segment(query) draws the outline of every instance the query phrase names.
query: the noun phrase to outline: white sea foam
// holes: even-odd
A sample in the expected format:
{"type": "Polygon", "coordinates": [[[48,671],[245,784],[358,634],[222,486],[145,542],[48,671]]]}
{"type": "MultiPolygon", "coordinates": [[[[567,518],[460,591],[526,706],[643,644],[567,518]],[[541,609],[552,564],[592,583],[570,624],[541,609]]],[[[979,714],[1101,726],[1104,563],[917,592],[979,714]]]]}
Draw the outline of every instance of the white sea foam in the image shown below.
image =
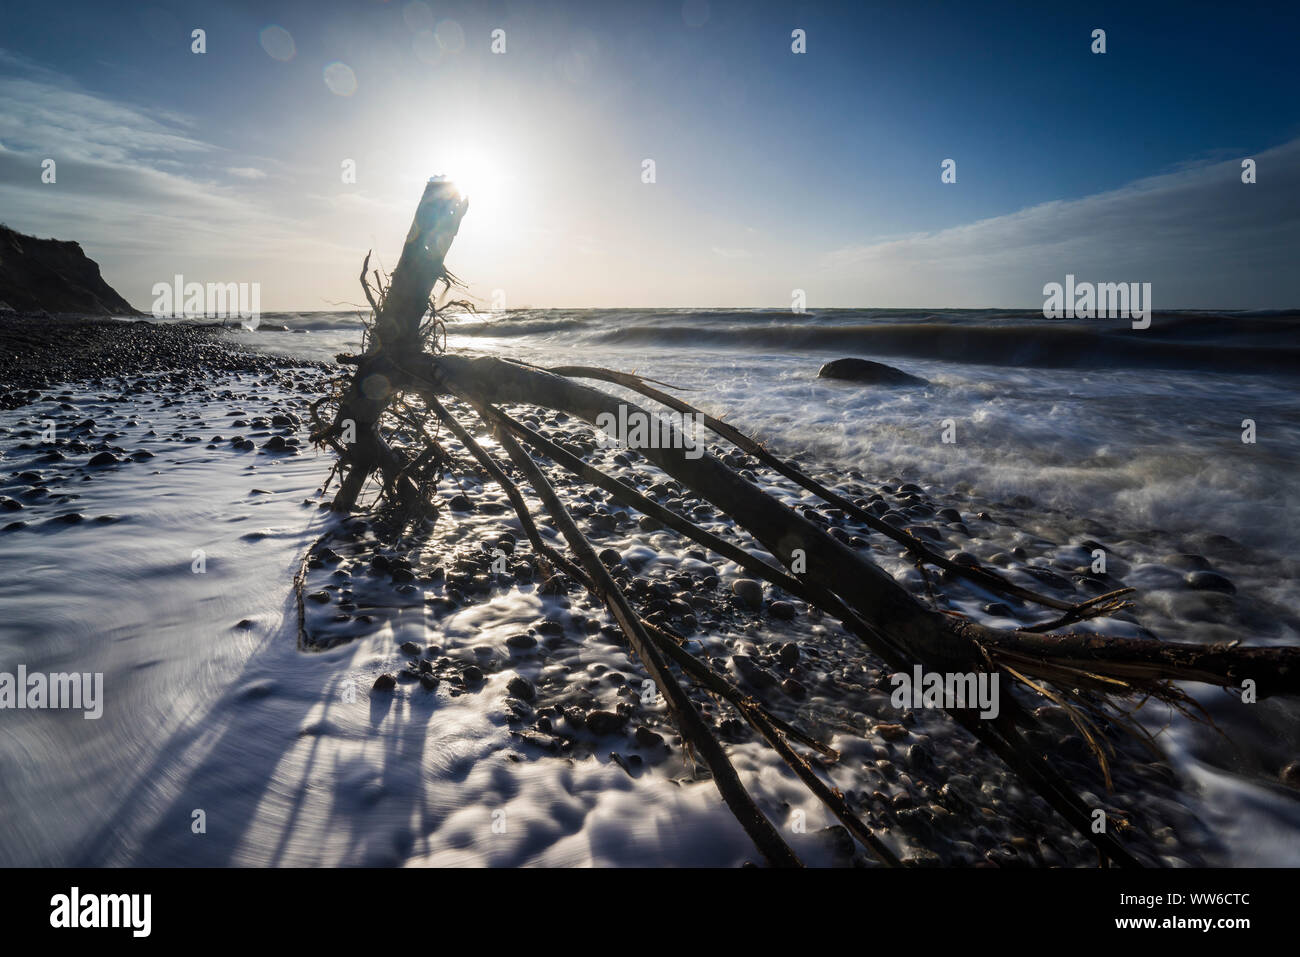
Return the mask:
{"type": "MultiPolygon", "coordinates": [[[[479,694],[431,696],[401,684],[391,697],[343,701],[338,691],[349,678],[364,690],[378,671],[395,668],[401,639],[430,640],[421,618],[403,620],[328,652],[304,656],[295,646],[291,580],[298,560],[328,519],[304,502],[329,470],[324,456],[251,459],[142,436],[151,421],[160,436],[185,425],[182,405],[142,416],[129,441],[159,455],[74,484],[81,512],[120,515],[121,522],[25,530],[0,536],[0,665],[22,660],[30,669],[105,673],[104,718],[93,722],[51,711],[0,714],[0,864],[735,864],[755,853],[709,783],[681,785],[657,768],[634,779],[606,758],[512,760],[497,674],[479,694]],[[194,548],[208,556],[205,574],[191,573],[194,548]],[[193,833],[193,811],[205,811],[206,834],[193,833]]],[[[973,503],[1024,495],[1069,517],[1093,516],[1125,542],[1147,529],[1221,534],[1270,556],[1296,554],[1296,472],[1300,427],[1293,391],[1268,377],[1144,371],[1062,372],[909,360],[895,363],[934,383],[921,389],[875,389],[815,380],[819,354],[645,347],[631,364],[622,350],[586,345],[582,361],[629,368],[698,390],[689,399],[773,440],[785,453],[804,449],[843,472],[854,466],[881,482],[893,475],[952,488],[967,482],[973,503]],[[1260,423],[1260,444],[1241,447],[1238,422],[1249,415],[1260,423]],[[957,421],[957,444],[939,441],[940,422],[957,421]]],[[[1227,863],[1295,863],[1295,801],[1231,773],[1197,728],[1178,720],[1167,735],[1175,765],[1204,789],[1202,813],[1216,815],[1227,863]]],[[[810,822],[807,836],[786,834],[810,863],[830,860],[814,832],[833,822],[765,748],[747,743],[729,751],[762,807],[778,822],[801,810],[810,822]]],[[[542,598],[514,592],[444,618],[444,641],[495,647],[538,616],[542,598]]],[[[268,347],[325,357],[357,343],[353,329],[307,316],[312,333],[239,333],[268,347]]],[[[563,329],[536,338],[452,337],[452,348],[499,350],[539,364],[573,361],[563,329]]],[[[1297,605],[1295,583],[1243,565],[1237,585],[1297,605]]],[[[580,663],[630,669],[626,651],[593,640],[580,663]]],[[[123,408],[81,396],[76,413],[107,418],[123,408]]],[[[0,414],[3,427],[40,413],[31,408],[0,414]]],[[[219,411],[208,402],[198,410],[212,427],[219,411]]]]}

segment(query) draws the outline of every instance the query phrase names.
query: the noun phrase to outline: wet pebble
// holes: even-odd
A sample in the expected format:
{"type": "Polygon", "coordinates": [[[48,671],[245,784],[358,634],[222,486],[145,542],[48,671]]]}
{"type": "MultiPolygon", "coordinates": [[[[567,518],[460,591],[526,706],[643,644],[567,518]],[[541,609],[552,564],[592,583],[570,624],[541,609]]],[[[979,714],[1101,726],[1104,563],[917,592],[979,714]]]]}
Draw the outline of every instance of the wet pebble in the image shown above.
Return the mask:
{"type": "Polygon", "coordinates": [[[763,599],[762,585],[752,579],[742,578],[733,582],[732,589],[735,595],[750,608],[756,610],[761,608],[763,599]]]}
{"type": "Polygon", "coordinates": [[[934,762],[931,753],[923,746],[919,744],[914,744],[908,748],[907,755],[907,763],[914,771],[924,771],[934,767],[934,762]]]}
{"type": "Polygon", "coordinates": [[[643,725],[637,727],[634,733],[635,740],[638,745],[645,748],[653,748],[664,744],[664,739],[661,735],[643,725]]]}
{"type": "Polygon", "coordinates": [[[1300,760],[1289,764],[1283,768],[1280,774],[1280,778],[1282,782],[1293,788],[1300,789],[1300,760]]]}
{"type": "Polygon", "coordinates": [[[876,725],[874,729],[876,734],[888,741],[896,741],[901,740],[909,736],[909,732],[907,728],[900,724],[892,723],[882,723],[876,725]]]}
{"type": "Polygon", "coordinates": [[[536,692],[532,683],[527,678],[517,675],[510,679],[507,685],[507,691],[512,695],[524,701],[532,701],[536,696],[536,692]]]}
{"type": "Polygon", "coordinates": [[[733,671],[744,681],[752,687],[760,690],[774,686],[777,682],[775,677],[769,672],[762,668],[754,659],[747,655],[733,655],[730,660],[733,671]]]}
{"type": "Polygon", "coordinates": [[[797,611],[795,607],[792,603],[786,601],[778,600],[771,603],[769,607],[769,611],[772,616],[780,620],[788,621],[792,620],[796,617],[797,611]]]}
{"type": "Polygon", "coordinates": [[[626,723],[626,718],[622,715],[615,712],[600,710],[594,710],[586,713],[585,720],[586,726],[593,734],[600,735],[612,734],[621,729],[626,723]]]}
{"type": "Polygon", "coordinates": [[[1192,571],[1185,576],[1185,580],[1188,586],[1196,590],[1206,590],[1232,594],[1236,592],[1236,588],[1227,577],[1213,572],[1205,571],[1192,571]]]}

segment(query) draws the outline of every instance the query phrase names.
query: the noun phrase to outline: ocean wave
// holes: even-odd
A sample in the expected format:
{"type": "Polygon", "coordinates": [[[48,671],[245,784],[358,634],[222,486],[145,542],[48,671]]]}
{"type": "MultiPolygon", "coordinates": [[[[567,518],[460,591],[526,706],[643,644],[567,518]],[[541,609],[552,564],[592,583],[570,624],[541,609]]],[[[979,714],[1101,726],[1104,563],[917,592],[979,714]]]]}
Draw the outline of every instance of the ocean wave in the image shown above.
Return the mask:
{"type": "MultiPolygon", "coordinates": [[[[448,334],[472,340],[506,339],[575,347],[659,347],[681,352],[706,351],[858,355],[1025,368],[1139,368],[1273,374],[1300,372],[1300,315],[1293,311],[1220,312],[1204,311],[1156,312],[1148,329],[1135,331],[1128,320],[1047,320],[1031,310],[961,310],[837,309],[794,314],[788,310],[584,309],[580,310],[514,310],[503,314],[457,315],[448,317],[448,334]]],[[[283,324],[296,331],[361,333],[361,324],[354,312],[264,314],[263,324],[283,324]]]]}
{"type": "Polygon", "coordinates": [[[524,335],[540,335],[586,329],[589,325],[589,321],[576,318],[531,318],[518,320],[474,321],[461,321],[449,325],[448,330],[450,335],[465,336],[510,337],[524,335]]]}
{"type": "MultiPolygon", "coordinates": [[[[1300,349],[1295,344],[1300,324],[1281,324],[1262,332],[1253,321],[1249,328],[1225,329],[1213,334],[1203,320],[1180,329],[1181,336],[1156,327],[1140,331],[1109,326],[1090,329],[1076,325],[1056,325],[1041,319],[1039,323],[985,324],[939,322],[844,325],[781,324],[752,328],[702,328],[684,325],[629,325],[597,333],[591,338],[604,345],[661,345],[792,352],[834,352],[929,359],[951,362],[1045,368],[1154,368],[1273,373],[1300,371],[1300,349]]],[[[1217,322],[1236,325],[1238,320],[1220,318],[1217,322]]]]}

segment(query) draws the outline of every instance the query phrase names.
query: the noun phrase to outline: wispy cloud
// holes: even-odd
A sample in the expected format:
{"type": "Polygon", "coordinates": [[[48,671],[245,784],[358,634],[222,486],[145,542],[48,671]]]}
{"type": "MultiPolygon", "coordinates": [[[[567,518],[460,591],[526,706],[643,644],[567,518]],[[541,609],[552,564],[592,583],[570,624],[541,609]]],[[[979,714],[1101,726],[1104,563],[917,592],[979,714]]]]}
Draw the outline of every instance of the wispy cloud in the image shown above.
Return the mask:
{"type": "Polygon", "coordinates": [[[1300,139],[1256,154],[1258,183],[1243,184],[1240,154],[1227,161],[1200,162],[1114,190],[1076,200],[1047,202],[1021,211],[931,233],[919,233],[887,241],[840,248],[825,255],[820,264],[820,280],[840,291],[856,286],[855,301],[883,305],[1025,306],[1041,303],[1041,286],[1070,272],[1083,279],[1152,282],[1156,308],[1293,305],[1300,302],[1300,275],[1294,267],[1294,250],[1300,247],[1300,139]]]}
{"type": "Polygon", "coordinates": [[[173,271],[222,272],[221,278],[255,279],[273,287],[285,263],[350,261],[356,252],[330,243],[310,224],[335,210],[332,198],[303,196],[291,215],[266,184],[270,177],[260,166],[228,164],[238,153],[196,136],[193,123],[183,115],[116,100],[78,88],[71,80],[0,49],[0,95],[6,106],[0,113],[0,202],[9,226],[81,242],[100,263],[109,281],[133,303],[145,302],[151,283],[173,271]],[[55,160],[55,182],[43,182],[43,160],[55,160]]]}
{"type": "Polygon", "coordinates": [[[12,52],[0,48],[0,96],[6,107],[0,114],[0,136],[12,151],[31,151],[91,162],[114,163],[136,162],[147,156],[168,156],[214,152],[217,148],[194,137],[189,120],[177,113],[161,110],[144,110],[79,89],[58,74],[12,52]]]}

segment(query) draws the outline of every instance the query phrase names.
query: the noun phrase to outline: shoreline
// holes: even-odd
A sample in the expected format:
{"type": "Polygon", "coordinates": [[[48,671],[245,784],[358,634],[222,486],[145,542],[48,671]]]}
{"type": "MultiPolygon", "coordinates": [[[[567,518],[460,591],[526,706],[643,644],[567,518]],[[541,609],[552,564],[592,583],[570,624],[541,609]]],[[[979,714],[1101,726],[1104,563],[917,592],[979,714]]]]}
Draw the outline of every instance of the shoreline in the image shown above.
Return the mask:
{"type": "MultiPolygon", "coordinates": [[[[212,332],[125,322],[111,328],[141,330],[118,348],[87,347],[51,368],[89,370],[94,379],[47,396],[69,458],[41,464],[34,439],[5,433],[5,457],[19,466],[0,493],[20,506],[0,539],[0,568],[10,569],[37,535],[84,537],[57,553],[66,564],[37,577],[77,581],[114,563],[122,581],[174,590],[188,575],[190,525],[239,544],[234,566],[212,553],[217,581],[202,579],[203,601],[177,597],[151,636],[125,624],[133,640],[160,642],[127,661],[170,656],[171,681],[192,681],[206,654],[224,661],[231,640],[247,643],[237,667],[205,665],[206,705],[227,725],[226,745],[191,769],[195,781],[234,776],[239,802],[323,757],[379,748],[381,792],[352,794],[348,781],[329,785],[359,846],[331,857],[332,863],[526,863],[575,860],[573,847],[609,814],[641,813],[703,844],[664,848],[656,862],[738,863],[753,853],[717,809],[711,783],[697,779],[661,713],[639,702],[642,673],[599,608],[578,590],[541,590],[528,547],[502,494],[474,467],[462,467],[438,490],[444,513],[428,538],[390,539],[370,516],[325,517],[309,483],[323,478],[330,460],[304,458],[303,406],[328,367],[232,348],[212,332]],[[308,571],[309,629],[342,640],[316,655],[297,650],[287,560],[297,562],[323,530],[332,533],[332,557],[317,548],[308,571]],[[490,828],[465,830],[464,815],[489,815],[511,767],[523,776],[511,792],[539,846],[493,844],[490,828]],[[380,854],[372,827],[395,828],[411,813],[430,827],[380,854]],[[91,554],[101,528],[135,536],[121,558],[91,554]],[[240,568],[260,553],[259,568],[285,568],[283,577],[252,583],[240,568]],[[177,568],[161,575],[145,557],[161,548],[177,568]],[[339,686],[354,681],[356,709],[340,711],[339,686]],[[250,739],[269,756],[238,769],[250,739]],[[375,826],[366,811],[376,799],[392,810],[375,826]],[[87,464],[100,451],[121,459],[106,468],[87,464]],[[510,556],[505,573],[492,569],[497,547],[510,556]],[[113,379],[137,378],[114,399],[113,379]],[[559,782],[576,772],[584,783],[574,791],[559,782]],[[392,688],[372,688],[382,674],[393,677],[392,688]],[[188,630],[203,653],[179,643],[188,630]],[[277,516],[265,529],[258,509],[277,516]]],[[[777,714],[832,742],[845,756],[826,772],[868,823],[920,864],[1092,866],[1095,853],[941,716],[922,708],[894,709],[887,674],[838,628],[771,588],[755,604],[741,573],[546,470],[645,612],[703,645],[714,667],[767,702],[777,714]]],[[[1150,762],[1124,740],[1114,761],[1117,794],[1107,796],[1092,759],[1062,715],[1041,704],[1056,731],[1041,745],[1065,763],[1075,784],[1136,824],[1135,850],[1150,863],[1222,863],[1233,856],[1180,756],[1170,765],[1150,762]]],[[[1075,543],[1022,525],[958,491],[858,473],[824,477],[846,493],[932,530],[943,542],[1042,570],[1024,580],[1037,589],[1088,593],[1066,568],[1075,543]]],[[[797,789],[726,708],[698,698],[763,806],[781,825],[797,809],[807,814],[809,860],[824,864],[871,866],[797,789]]],[[[173,835],[126,850],[131,840],[100,828],[80,863],[176,863],[186,844],[173,835]]],[[[810,509],[787,489],[781,496],[865,548],[910,589],[927,586],[892,550],[825,507],[810,509]]],[[[556,440],[582,447],[591,434],[559,415],[514,410],[556,440]]],[[[998,607],[948,583],[953,610],[999,619],[1025,611],[998,607]]],[[[655,499],[709,524],[711,507],[658,482],[655,499]]],[[[611,472],[631,479],[641,462],[635,452],[610,448],[596,453],[611,472]]],[[[153,772],[163,778],[190,760],[188,750],[163,748],[153,772]]],[[[636,863],[642,844],[620,852],[607,836],[595,854],[606,862],[636,863]]],[[[1231,607],[1226,597],[1179,587],[1204,610],[1231,607]]],[[[114,825],[139,835],[127,797],[119,794],[114,825]]],[[[246,845],[226,863],[278,863],[246,845]]],[[[756,462],[732,454],[733,466],[776,486],[756,462]]],[[[1135,561],[1117,567],[1153,584],[1160,574],[1135,561]]],[[[169,741],[184,737],[183,724],[164,721],[154,730],[169,741]]],[[[313,817],[289,863],[323,826],[313,817]]],[[[86,627],[93,619],[73,600],[71,619],[86,627]]],[[[67,645],[68,634],[17,636],[67,645]]],[[[170,800],[178,809],[203,798],[183,792],[170,800]]],[[[58,349],[79,320],[44,343],[58,349]]],[[[110,604],[99,613],[109,627],[118,613],[110,604]]],[[[20,388],[22,367],[0,389],[20,388]]],[[[174,684],[147,692],[165,702],[174,684]]],[[[277,833],[265,822],[246,837],[277,833]]]]}
{"type": "Polygon", "coordinates": [[[0,313],[0,408],[15,408],[31,400],[30,394],[68,383],[142,374],[159,371],[205,368],[213,372],[256,371],[314,365],[310,361],[245,350],[233,341],[221,341],[221,327],[189,322],[160,323],[142,319],[122,319],[70,314],[52,316],[27,313],[0,313]]]}

